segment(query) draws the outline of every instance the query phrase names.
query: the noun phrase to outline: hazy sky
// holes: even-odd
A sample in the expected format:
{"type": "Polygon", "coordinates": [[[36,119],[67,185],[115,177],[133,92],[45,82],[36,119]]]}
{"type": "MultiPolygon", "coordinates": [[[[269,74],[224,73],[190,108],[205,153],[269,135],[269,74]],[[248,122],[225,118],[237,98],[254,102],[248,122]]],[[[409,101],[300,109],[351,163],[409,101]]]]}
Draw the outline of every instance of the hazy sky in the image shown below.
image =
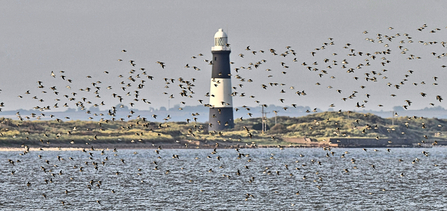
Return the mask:
{"type": "Polygon", "coordinates": [[[187,105],[199,105],[198,100],[209,101],[205,94],[209,91],[211,68],[204,60],[210,59],[214,33],[221,27],[227,32],[232,50],[231,55],[233,74],[245,78],[244,83],[234,77],[232,81],[237,93],[233,100],[235,106],[262,104],[276,104],[290,107],[292,103],[303,106],[317,107],[326,110],[332,103],[335,109],[351,110],[356,109],[357,102],[366,109],[389,110],[394,106],[409,105],[405,100],[411,101],[410,109],[429,107],[429,103],[446,107],[444,102],[436,101],[437,94],[445,98],[447,68],[443,68],[447,58],[438,56],[447,51],[440,43],[447,40],[446,15],[447,2],[443,1],[285,1],[127,1],[1,1],[0,10],[0,101],[5,104],[4,110],[59,104],[75,108],[75,103],[85,97],[94,104],[104,103],[103,110],[119,103],[118,99],[112,97],[112,93],[122,96],[125,104],[134,102],[136,108],[168,106],[183,102],[187,105]],[[180,96],[179,76],[188,81],[195,77],[192,98],[180,96]],[[101,81],[99,93],[101,98],[95,98],[93,82],[101,81]],[[370,57],[377,51],[383,52],[389,49],[391,54],[377,54],[375,59],[370,57]],[[151,80],[142,74],[141,67],[155,79],[151,80]],[[139,101],[133,101],[135,89],[139,91],[139,101]],[[142,79],[146,81],[143,89],[136,88],[142,79]],[[175,83],[165,84],[164,78],[175,79],[175,83]],[[298,96],[295,92],[304,90],[307,96],[298,96]],[[285,46],[290,46],[297,54],[293,55],[285,46]],[[151,105],[143,104],[142,97],[150,101],[151,105]],[[166,66],[163,70],[157,61],[163,61],[166,66]],[[275,49],[278,55],[272,55],[268,49],[275,49]],[[262,63],[257,69],[249,63],[262,63]],[[58,95],[53,94],[52,86],[57,88],[58,95]],[[78,89],[93,88],[90,93],[78,89]],[[352,99],[347,98],[355,91],[357,95],[352,99]],[[42,81],[44,88],[38,88],[38,81],[42,81]],[[201,69],[185,68],[187,64],[201,69]],[[136,82],[132,82],[127,78],[132,75],[136,82]],[[376,77],[376,82],[364,79],[376,77]],[[131,66],[129,60],[135,61],[136,66],[131,66]],[[271,82],[285,85],[270,86],[271,82]],[[288,51],[286,58],[279,55],[288,51]],[[353,68],[354,73],[347,73],[349,68],[353,68]],[[132,87],[120,88],[130,83],[132,87]],[[262,84],[268,85],[267,89],[262,89],[262,84]],[[54,79],[51,75],[51,70],[56,74],[54,79]],[[75,98],[71,101],[63,95],[75,98]],[[252,50],[259,52],[253,56],[252,50]],[[422,31],[417,30],[426,24],[422,31]],[[391,42],[386,38],[393,36],[391,42]],[[365,39],[372,38],[374,43],[365,39]],[[422,91],[427,97],[420,96],[422,91]],[[250,45],[250,51],[244,50],[250,45]],[[283,104],[278,99],[285,99],[283,104]],[[235,68],[241,69],[237,74],[235,68]]]}

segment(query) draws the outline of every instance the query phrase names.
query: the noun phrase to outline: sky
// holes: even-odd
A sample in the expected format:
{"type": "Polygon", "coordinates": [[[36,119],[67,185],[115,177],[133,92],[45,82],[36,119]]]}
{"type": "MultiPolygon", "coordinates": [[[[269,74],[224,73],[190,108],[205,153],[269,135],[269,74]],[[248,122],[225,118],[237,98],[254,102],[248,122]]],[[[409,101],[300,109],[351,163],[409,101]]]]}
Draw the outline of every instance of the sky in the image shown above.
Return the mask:
{"type": "Polygon", "coordinates": [[[426,1],[302,1],[286,0],[278,2],[253,0],[239,1],[59,1],[2,1],[0,8],[0,24],[2,28],[0,35],[0,101],[4,106],[2,110],[28,109],[49,106],[53,109],[76,108],[76,102],[83,101],[87,108],[95,104],[102,109],[107,109],[121,102],[112,93],[124,98],[122,103],[140,109],[172,107],[176,104],[193,106],[210,102],[206,96],[210,85],[211,66],[205,60],[210,59],[214,33],[221,27],[228,35],[228,41],[231,45],[232,83],[235,88],[234,107],[272,104],[288,107],[294,105],[339,110],[390,110],[395,106],[405,106],[409,109],[418,109],[434,106],[447,106],[435,96],[445,97],[447,69],[441,66],[447,63],[443,54],[447,49],[440,42],[447,40],[447,26],[443,9],[447,7],[447,2],[430,0],[426,1]],[[187,85],[180,80],[194,83],[185,98],[179,94],[187,85]],[[79,90],[91,87],[91,92],[79,90]],[[271,54],[270,49],[274,49],[277,55],[271,54]],[[385,51],[390,54],[373,54],[385,51]],[[157,61],[165,63],[164,69],[157,61]],[[259,67],[253,67],[259,61],[259,67]],[[53,108],[57,102],[59,108],[53,108]],[[131,75],[135,82],[129,80],[131,75]],[[144,85],[140,90],[138,84],[144,85]]]}

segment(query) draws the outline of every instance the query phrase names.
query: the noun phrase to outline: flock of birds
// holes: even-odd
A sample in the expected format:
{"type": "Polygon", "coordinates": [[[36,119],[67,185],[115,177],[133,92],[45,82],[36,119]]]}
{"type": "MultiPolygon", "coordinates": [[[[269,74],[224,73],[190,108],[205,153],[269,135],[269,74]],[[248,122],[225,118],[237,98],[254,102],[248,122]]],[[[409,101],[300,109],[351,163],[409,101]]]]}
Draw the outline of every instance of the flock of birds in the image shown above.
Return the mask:
{"type": "MultiPolygon", "coordinates": [[[[238,54],[238,60],[243,61],[248,58],[262,57],[243,66],[233,67],[233,97],[243,97],[247,96],[257,104],[266,107],[268,102],[257,99],[253,93],[257,93],[261,90],[274,90],[276,96],[292,92],[293,98],[280,97],[276,100],[285,110],[295,108],[300,105],[296,96],[308,96],[313,88],[297,89],[299,85],[274,81],[273,79],[284,77],[294,77],[295,72],[308,71],[317,79],[315,86],[324,86],[342,101],[350,102],[355,109],[368,107],[369,99],[376,96],[365,91],[367,87],[374,87],[383,84],[393,90],[391,97],[396,97],[398,92],[407,95],[402,90],[409,86],[420,87],[422,91],[427,86],[439,86],[444,76],[438,75],[431,75],[431,71],[411,69],[402,71],[395,67],[389,68],[392,62],[390,58],[392,53],[396,53],[410,61],[420,60],[426,56],[410,50],[413,45],[430,46],[437,49],[445,49],[446,41],[432,41],[414,40],[412,34],[394,32],[394,28],[390,27],[388,33],[381,33],[370,36],[368,31],[362,32],[366,37],[366,41],[384,47],[384,49],[369,52],[355,49],[352,43],[343,44],[341,49],[336,49],[336,39],[330,38],[308,54],[313,60],[305,61],[297,57],[298,52],[288,45],[282,50],[273,49],[261,50],[247,46],[243,53],[238,54]],[[274,64],[280,68],[264,68],[268,60],[263,58],[267,54],[284,61],[274,64]],[[262,69],[267,73],[265,79],[255,79],[251,77],[252,71],[262,69]],[[339,89],[336,84],[343,86],[363,80],[362,85],[351,90],[339,89]],[[402,78],[391,80],[389,74],[402,78]],[[415,73],[419,74],[417,78],[412,77],[415,73]],[[340,78],[343,82],[333,82],[340,78]]],[[[169,121],[170,115],[160,117],[155,113],[148,117],[139,115],[132,108],[140,104],[151,104],[151,95],[163,95],[170,99],[181,99],[177,102],[182,105],[193,105],[202,104],[209,107],[206,97],[210,97],[209,93],[196,97],[195,87],[199,80],[185,77],[165,77],[159,78],[151,71],[138,65],[136,61],[128,60],[128,74],[120,73],[116,74],[120,81],[117,86],[109,85],[107,81],[97,79],[105,76],[94,77],[90,75],[85,76],[88,86],[77,88],[76,80],[69,77],[69,73],[64,71],[52,71],[48,74],[55,80],[62,80],[65,85],[61,87],[42,80],[37,81],[37,89],[27,90],[17,97],[37,105],[33,107],[36,112],[23,117],[18,111],[16,116],[21,120],[28,120],[53,118],[59,121],[72,119],[68,116],[64,117],[52,115],[46,116],[45,112],[62,108],[75,108],[83,110],[93,118],[99,116],[105,121],[123,121],[134,118],[150,121],[169,121]],[[124,117],[116,117],[117,110],[125,106],[131,107],[130,113],[124,117]],[[155,80],[162,81],[163,86],[149,91],[145,90],[155,80]],[[92,112],[88,109],[95,107],[103,107],[111,105],[106,111],[92,112]],[[104,96],[110,94],[113,101],[104,96]]],[[[37,183],[51,184],[55,178],[65,175],[64,171],[58,167],[63,162],[69,162],[80,174],[90,168],[97,171],[108,166],[109,159],[119,159],[123,165],[127,162],[118,155],[116,148],[111,154],[100,160],[97,159],[97,154],[105,155],[108,151],[92,149],[83,151],[88,161],[77,163],[75,159],[62,155],[57,156],[57,162],[50,161],[39,154],[37,163],[46,175],[44,179],[28,180],[24,185],[31,189],[37,183]]],[[[435,89],[437,93],[419,92],[421,99],[429,99],[427,105],[438,105],[443,101],[442,90],[435,89]]],[[[235,119],[242,119],[252,116],[249,106],[235,107],[235,119]],[[239,110],[247,110],[246,114],[240,114],[239,110]]],[[[87,189],[104,188],[101,180],[83,181],[87,189]]],[[[237,158],[248,163],[243,167],[248,170],[252,161],[249,155],[237,150],[237,158]]],[[[204,55],[200,53],[192,57],[193,61],[185,65],[185,69],[201,70],[200,65],[191,65],[204,55]]],[[[440,28],[429,28],[424,24],[413,33],[439,33],[440,28]]],[[[20,160],[9,159],[10,175],[16,175],[15,166],[22,165],[20,160]]],[[[219,162],[221,158],[217,145],[207,158],[214,159],[219,162]]],[[[224,174],[223,177],[230,178],[244,175],[243,169],[235,169],[232,174],[224,174]]],[[[348,157],[348,151],[338,156],[330,149],[325,149],[326,157],[339,156],[343,158],[348,157]]],[[[271,175],[281,175],[283,171],[267,168],[261,173],[271,175]]],[[[401,105],[407,110],[417,99],[404,99],[401,105]]],[[[436,59],[443,59],[447,53],[433,51],[430,56],[436,59]]],[[[168,62],[157,61],[161,72],[171,67],[168,62]]],[[[321,191],[324,178],[319,176],[315,181],[316,187],[321,191]]],[[[159,155],[153,162],[155,171],[161,171],[157,164],[159,159],[168,159],[159,155]]],[[[290,164],[283,164],[285,171],[291,177],[298,173],[289,172],[290,164]]],[[[258,197],[251,193],[244,194],[245,201],[258,197]]],[[[347,174],[358,167],[354,166],[340,170],[347,174]]],[[[248,176],[247,183],[257,182],[257,176],[248,176]]],[[[198,113],[192,113],[191,118],[186,119],[187,122],[195,120],[198,113]]],[[[311,160],[311,165],[320,165],[324,161],[311,160]]],[[[46,199],[50,196],[42,189],[42,198],[46,199]]],[[[25,146],[24,156],[30,153],[30,149],[25,146]]],[[[174,153],[170,158],[175,159],[183,159],[174,153]]],[[[212,61],[205,59],[203,64],[212,65],[212,61]]],[[[298,171],[308,165],[303,163],[301,167],[294,167],[298,171]]],[[[170,169],[163,169],[165,175],[170,175],[170,169]]],[[[73,190],[66,189],[62,192],[69,195],[73,190]]],[[[111,75],[113,71],[104,71],[103,75],[111,75]]],[[[355,165],[357,160],[353,158],[348,161],[355,165]]],[[[162,151],[161,147],[154,151],[157,155],[162,151]]],[[[61,201],[61,205],[68,205],[69,201],[61,201]]],[[[413,159],[412,164],[418,163],[420,159],[413,159]]],[[[328,107],[337,107],[334,101],[328,107]]],[[[123,174],[119,170],[113,173],[117,175],[123,174]]],[[[1,102],[0,107],[4,107],[7,102],[1,102]]],[[[370,168],[375,169],[376,164],[370,164],[370,168]]],[[[440,65],[439,69],[444,69],[447,65],[440,65]]],[[[136,169],[138,175],[143,167],[136,169]]],[[[428,152],[424,151],[423,156],[429,156],[428,152]]],[[[101,200],[95,200],[96,204],[101,204],[101,200]]],[[[297,190],[294,194],[299,195],[301,191],[297,190]]],[[[208,169],[209,174],[215,169],[208,169]]],[[[403,172],[399,177],[406,177],[403,172]]],[[[124,55],[128,52],[122,49],[124,55]]],[[[124,59],[117,60],[124,63],[124,59]]],[[[380,103],[377,107],[384,107],[380,103]]],[[[111,189],[111,193],[118,191],[111,189]]],[[[384,95],[376,98],[385,98],[384,95]]],[[[69,179],[73,180],[72,174],[69,179]]],[[[308,178],[303,176],[303,180],[308,178]]]]}
{"type": "MultiPolygon", "coordinates": [[[[374,45],[375,51],[364,51],[354,48],[354,44],[345,43],[340,50],[335,39],[330,38],[307,55],[302,55],[290,46],[286,46],[284,50],[271,49],[261,50],[247,46],[244,53],[239,53],[236,59],[242,63],[248,59],[254,59],[246,65],[237,66],[232,62],[233,97],[240,97],[233,102],[243,102],[248,104],[235,107],[235,120],[253,116],[248,107],[251,105],[267,107],[270,103],[281,105],[284,110],[296,108],[311,98],[334,92],[329,96],[336,98],[327,107],[332,108],[349,107],[353,109],[376,108],[393,106],[393,98],[405,98],[400,104],[404,109],[408,109],[416,102],[422,101],[427,102],[426,106],[442,105],[443,96],[439,88],[442,83],[442,70],[447,66],[443,64],[436,68],[432,69],[436,62],[430,62],[423,66],[430,66],[430,70],[405,69],[401,67],[402,57],[409,61],[420,60],[427,55],[419,55],[419,45],[436,49],[445,49],[446,41],[416,41],[411,34],[394,32],[395,28],[389,27],[389,33],[379,33],[370,37],[370,32],[364,31],[366,41],[374,45]],[[308,81],[316,79],[314,87],[304,87],[299,81],[308,81]],[[399,67],[391,66],[392,58],[396,58],[399,67]],[[256,97],[260,89],[270,94],[256,97]],[[381,103],[377,105],[369,105],[370,101],[381,103]],[[280,96],[276,100],[265,96],[280,96]],[[386,96],[387,91],[392,94],[386,96]],[[240,113],[245,109],[247,113],[240,113]],[[291,82],[291,77],[296,79],[291,82]]],[[[17,97],[33,102],[36,113],[23,117],[17,112],[18,119],[38,119],[45,118],[45,111],[72,108],[85,111],[93,119],[98,116],[112,121],[139,118],[138,113],[132,109],[128,115],[115,118],[117,111],[125,106],[132,108],[149,107],[155,96],[164,95],[170,103],[180,105],[180,111],[183,107],[200,105],[211,107],[207,102],[210,94],[201,88],[197,92],[194,88],[209,84],[209,76],[201,74],[202,65],[212,65],[212,61],[207,59],[199,60],[204,54],[193,55],[191,63],[186,64],[184,68],[196,71],[187,71],[187,75],[196,77],[173,77],[171,72],[166,72],[170,67],[168,62],[156,61],[161,70],[147,69],[131,59],[127,62],[129,66],[128,72],[104,71],[102,76],[87,75],[85,80],[72,79],[67,71],[51,71],[50,76],[61,81],[55,82],[37,81],[37,89],[25,91],[17,97]],[[106,112],[90,112],[90,108],[106,109],[106,112]],[[112,85],[111,82],[117,81],[115,77],[119,78],[119,85],[112,85]],[[171,77],[158,77],[164,74],[171,77]]],[[[434,34],[440,32],[440,28],[429,29],[425,23],[416,32],[434,34]]],[[[441,61],[447,53],[432,51],[429,56],[441,61]]],[[[197,112],[185,121],[196,120],[197,112]]],[[[70,117],[57,117],[53,114],[49,118],[70,119],[70,117]]],[[[157,120],[158,113],[154,112],[152,118],[157,120]]],[[[6,102],[1,102],[0,107],[4,107],[6,102]]],[[[119,62],[126,62],[125,59],[118,59],[119,62]]],[[[169,115],[162,118],[169,121],[169,115]]],[[[122,50],[125,57],[127,50],[122,50]]],[[[415,69],[419,63],[414,63],[415,69]]],[[[312,111],[322,110],[316,108],[312,111]]],[[[312,112],[311,108],[306,112],[312,112]]]]}
{"type": "MultiPolygon", "coordinates": [[[[367,175],[399,183],[410,180],[414,183],[419,183],[421,175],[414,170],[420,168],[444,169],[443,161],[439,162],[439,155],[435,155],[435,160],[429,159],[433,154],[425,150],[414,159],[402,152],[393,153],[395,149],[363,149],[363,152],[355,149],[339,150],[328,148],[287,152],[281,147],[269,151],[269,155],[261,155],[254,149],[221,149],[217,143],[214,149],[203,150],[199,153],[174,151],[160,147],[153,150],[138,150],[132,153],[128,150],[85,148],[81,152],[64,154],[64,151],[50,152],[44,150],[32,151],[26,146],[21,154],[13,157],[17,159],[9,159],[2,167],[3,176],[14,178],[21,177],[22,184],[8,180],[5,184],[8,189],[12,185],[23,193],[29,192],[35,194],[40,192],[40,200],[48,200],[53,203],[58,202],[61,206],[79,207],[110,206],[115,203],[113,199],[116,193],[123,197],[130,186],[148,192],[163,191],[163,185],[158,183],[164,180],[168,183],[175,181],[177,188],[186,188],[191,196],[197,194],[207,195],[209,191],[218,191],[218,186],[227,183],[230,189],[236,188],[239,201],[250,201],[265,197],[265,194],[284,194],[289,198],[301,199],[301,195],[308,196],[313,192],[321,192],[329,189],[334,190],[342,178],[349,180],[352,188],[367,184],[355,178],[367,175]],[[282,187],[272,187],[269,183],[283,183],[286,181],[291,184],[286,190],[282,187]],[[88,194],[90,205],[83,204],[78,198],[88,194]],[[263,188],[249,188],[260,185],[268,186],[267,191],[259,191],[263,188]],[[32,162],[32,174],[28,173],[29,163],[25,162],[32,162]],[[180,153],[192,153],[187,155],[180,153]]],[[[397,184],[386,182],[374,185],[372,189],[361,191],[365,194],[374,195],[383,192],[400,190],[397,184]]],[[[12,202],[5,199],[0,199],[0,207],[12,202]]],[[[424,171],[423,175],[429,175],[424,171]]],[[[184,193],[180,192],[172,195],[184,193]]]]}

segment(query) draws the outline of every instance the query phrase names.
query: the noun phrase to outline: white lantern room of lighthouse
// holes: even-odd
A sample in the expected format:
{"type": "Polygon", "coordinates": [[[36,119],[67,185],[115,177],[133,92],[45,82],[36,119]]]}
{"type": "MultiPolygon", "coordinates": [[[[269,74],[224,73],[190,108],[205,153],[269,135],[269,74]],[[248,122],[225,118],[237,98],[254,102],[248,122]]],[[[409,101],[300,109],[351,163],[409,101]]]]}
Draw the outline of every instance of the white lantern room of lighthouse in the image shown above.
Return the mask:
{"type": "Polygon", "coordinates": [[[230,49],[230,47],[228,45],[228,39],[227,35],[223,30],[221,27],[215,34],[214,39],[214,46],[212,47],[212,51],[229,51],[230,49]]]}

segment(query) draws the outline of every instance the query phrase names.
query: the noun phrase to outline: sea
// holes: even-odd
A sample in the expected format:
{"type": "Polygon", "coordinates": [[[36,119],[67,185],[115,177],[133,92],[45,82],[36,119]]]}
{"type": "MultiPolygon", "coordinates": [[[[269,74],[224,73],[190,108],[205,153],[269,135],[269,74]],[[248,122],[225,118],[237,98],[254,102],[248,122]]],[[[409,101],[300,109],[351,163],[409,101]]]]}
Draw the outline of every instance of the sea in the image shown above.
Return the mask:
{"type": "Polygon", "coordinates": [[[78,150],[28,151],[0,151],[0,210],[447,210],[447,148],[435,147],[431,148],[339,148],[270,148],[248,149],[120,149],[92,149],[78,150]]]}

